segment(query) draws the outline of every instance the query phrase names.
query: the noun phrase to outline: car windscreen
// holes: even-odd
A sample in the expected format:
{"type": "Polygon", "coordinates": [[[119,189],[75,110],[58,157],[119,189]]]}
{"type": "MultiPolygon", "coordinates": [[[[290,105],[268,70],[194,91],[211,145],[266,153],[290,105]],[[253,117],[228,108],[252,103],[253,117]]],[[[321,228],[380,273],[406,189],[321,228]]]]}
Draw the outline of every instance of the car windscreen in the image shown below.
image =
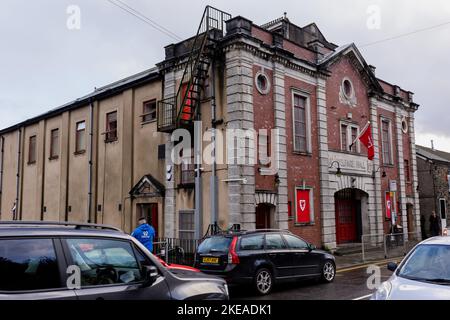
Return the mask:
{"type": "Polygon", "coordinates": [[[197,252],[201,254],[207,253],[218,252],[228,252],[230,245],[232,241],[232,238],[228,237],[212,237],[204,240],[199,246],[197,252]]]}
{"type": "Polygon", "coordinates": [[[442,284],[450,284],[450,246],[442,245],[435,245],[423,244],[416,248],[406,262],[401,268],[397,276],[412,280],[442,284]]]}

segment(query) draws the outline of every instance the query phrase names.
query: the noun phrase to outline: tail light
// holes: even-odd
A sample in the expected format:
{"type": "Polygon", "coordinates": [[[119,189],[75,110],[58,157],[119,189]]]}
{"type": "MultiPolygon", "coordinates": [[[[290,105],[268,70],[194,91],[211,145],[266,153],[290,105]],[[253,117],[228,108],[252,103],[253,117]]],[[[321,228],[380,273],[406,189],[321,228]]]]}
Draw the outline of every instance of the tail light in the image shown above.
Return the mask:
{"type": "Polygon", "coordinates": [[[236,252],[236,248],[238,239],[238,237],[234,237],[230,246],[228,257],[228,264],[239,264],[240,262],[239,257],[236,252]]]}

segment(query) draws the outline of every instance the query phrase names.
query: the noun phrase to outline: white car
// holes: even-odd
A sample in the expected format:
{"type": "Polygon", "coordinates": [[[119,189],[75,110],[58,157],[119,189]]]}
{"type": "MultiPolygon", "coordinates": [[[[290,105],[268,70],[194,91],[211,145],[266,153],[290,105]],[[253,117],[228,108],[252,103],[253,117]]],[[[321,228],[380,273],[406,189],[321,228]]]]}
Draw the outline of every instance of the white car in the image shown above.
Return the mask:
{"type": "Polygon", "coordinates": [[[388,263],[388,269],[394,272],[392,276],[388,281],[384,282],[372,296],[371,300],[450,300],[450,237],[447,236],[443,237],[436,237],[425,240],[411,250],[399,266],[394,263],[388,263]]]}

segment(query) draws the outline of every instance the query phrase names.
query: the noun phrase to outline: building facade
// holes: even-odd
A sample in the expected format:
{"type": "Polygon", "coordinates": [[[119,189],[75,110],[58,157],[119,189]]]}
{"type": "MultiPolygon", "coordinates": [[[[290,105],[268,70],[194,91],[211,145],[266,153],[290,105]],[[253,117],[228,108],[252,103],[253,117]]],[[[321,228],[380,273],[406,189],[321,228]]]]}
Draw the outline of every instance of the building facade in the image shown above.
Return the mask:
{"type": "Polygon", "coordinates": [[[443,229],[450,225],[448,217],[450,190],[450,153],[422,146],[417,146],[417,167],[419,183],[418,188],[420,203],[424,237],[430,236],[429,220],[432,212],[434,210],[441,219],[443,229]]]}
{"type": "Polygon", "coordinates": [[[314,243],[332,249],[347,243],[359,243],[364,234],[384,234],[390,232],[393,218],[408,232],[420,231],[420,212],[414,131],[414,114],[418,108],[412,93],[375,77],[375,68],[367,64],[355,44],[339,46],[327,41],[315,24],[299,27],[283,17],[260,27],[244,17],[234,17],[207,6],[197,37],[166,47],[166,59],[152,69],[97,90],[91,94],[41,116],[0,131],[2,147],[1,202],[1,219],[83,221],[111,224],[130,232],[140,215],[147,215],[162,237],[195,238],[205,233],[212,224],[224,229],[236,224],[247,230],[267,228],[288,229],[314,243]],[[172,157],[179,145],[178,131],[191,133],[194,144],[190,152],[183,151],[183,159],[203,160],[213,144],[213,158],[225,154],[225,161],[176,163],[172,157]],[[370,121],[376,157],[369,162],[366,148],[358,142],[351,144],[370,121]],[[227,139],[229,132],[244,131],[244,138],[227,139]],[[262,161],[261,155],[270,156],[271,161],[262,161]],[[248,161],[255,153],[257,161],[248,161]]]}

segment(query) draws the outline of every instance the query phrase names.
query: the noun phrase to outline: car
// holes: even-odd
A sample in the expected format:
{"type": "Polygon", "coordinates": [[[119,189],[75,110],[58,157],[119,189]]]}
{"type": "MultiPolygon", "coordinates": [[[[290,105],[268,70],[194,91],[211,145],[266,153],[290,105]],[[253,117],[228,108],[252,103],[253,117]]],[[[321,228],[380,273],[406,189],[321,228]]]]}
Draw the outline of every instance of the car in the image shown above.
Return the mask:
{"type": "Polygon", "coordinates": [[[167,263],[162,259],[158,257],[157,257],[159,262],[165,267],[169,269],[169,270],[173,272],[182,271],[201,272],[199,269],[193,267],[182,265],[177,264],[167,263]]]}
{"type": "Polygon", "coordinates": [[[276,282],[313,278],[321,280],[327,284],[334,280],[336,273],[335,257],[328,252],[317,250],[315,246],[288,231],[280,230],[258,230],[254,231],[226,232],[207,237],[199,244],[195,257],[195,267],[205,273],[222,277],[231,285],[251,284],[259,295],[268,295],[276,282]]]}
{"type": "Polygon", "coordinates": [[[134,238],[115,228],[101,225],[72,223],[46,222],[0,222],[0,300],[128,300],[229,300],[228,287],[223,279],[184,268],[171,268],[162,263],[134,238]]]}
{"type": "Polygon", "coordinates": [[[378,288],[376,292],[372,295],[371,300],[450,300],[450,237],[434,237],[421,242],[410,251],[403,260],[400,265],[392,262],[388,264],[388,269],[393,272],[392,276],[378,288]]]}

